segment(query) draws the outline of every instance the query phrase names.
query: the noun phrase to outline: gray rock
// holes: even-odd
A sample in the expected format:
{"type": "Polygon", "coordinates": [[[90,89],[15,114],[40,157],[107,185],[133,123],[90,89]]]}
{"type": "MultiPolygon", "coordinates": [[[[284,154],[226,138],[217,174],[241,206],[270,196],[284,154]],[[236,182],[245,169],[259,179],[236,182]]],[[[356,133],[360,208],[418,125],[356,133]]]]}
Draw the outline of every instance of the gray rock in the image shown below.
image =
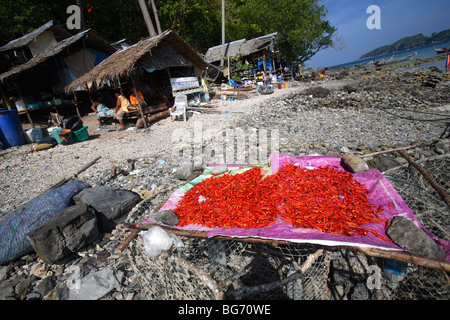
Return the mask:
{"type": "Polygon", "coordinates": [[[9,266],[4,266],[0,268],[0,281],[2,281],[6,279],[8,277],[9,273],[9,266]]]}
{"type": "Polygon", "coordinates": [[[97,221],[98,227],[101,232],[110,232],[116,225],[120,218],[129,212],[141,199],[139,195],[132,191],[120,189],[115,189],[105,186],[97,187],[86,189],[75,196],[73,198],[76,204],[84,203],[93,207],[97,214],[97,221]]]}
{"type": "Polygon", "coordinates": [[[27,236],[33,248],[42,260],[49,264],[57,263],[76,252],[83,247],[93,242],[99,235],[97,224],[96,214],[91,208],[84,204],[79,204],[62,210],[56,215],[48,220],[39,227],[27,234],[27,236]]]}
{"type": "Polygon", "coordinates": [[[394,167],[400,166],[402,163],[398,161],[395,157],[388,155],[381,155],[375,157],[371,160],[368,161],[368,163],[371,168],[375,168],[382,172],[394,167]]]}
{"type": "Polygon", "coordinates": [[[21,296],[26,296],[29,292],[31,288],[33,282],[36,281],[37,278],[33,276],[27,277],[24,276],[16,285],[15,288],[15,292],[16,296],[20,297],[21,296]]]}
{"type": "Polygon", "coordinates": [[[15,293],[14,287],[11,281],[1,281],[0,284],[0,300],[3,300],[14,299],[15,293]]]}
{"type": "Polygon", "coordinates": [[[330,92],[330,90],[329,89],[318,86],[319,87],[314,87],[307,89],[305,93],[309,95],[312,95],[317,98],[324,98],[328,96],[330,92]]]}
{"type": "Polygon", "coordinates": [[[175,177],[180,180],[188,180],[193,174],[193,168],[191,163],[183,163],[181,166],[176,169],[175,177]]]}
{"type": "Polygon", "coordinates": [[[442,260],[445,256],[445,252],[442,248],[438,247],[434,241],[422,230],[415,225],[414,222],[406,218],[399,216],[395,216],[389,220],[389,226],[386,233],[396,244],[405,249],[415,252],[415,253],[429,258],[442,260]]]}
{"type": "Polygon", "coordinates": [[[177,215],[171,210],[163,210],[165,211],[161,211],[155,212],[150,214],[149,218],[153,220],[154,222],[158,222],[162,223],[166,225],[174,226],[174,225],[178,224],[179,220],[177,215]]]}
{"type": "Polygon", "coordinates": [[[211,169],[211,172],[214,174],[220,174],[225,172],[228,171],[228,167],[227,164],[223,164],[216,166],[211,169]]]}
{"type": "Polygon", "coordinates": [[[369,168],[366,162],[362,159],[354,154],[348,153],[343,156],[343,162],[344,164],[351,172],[356,173],[361,173],[368,170],[369,168]]]}
{"type": "Polygon", "coordinates": [[[347,84],[347,85],[344,86],[343,89],[345,92],[350,93],[357,92],[357,89],[353,87],[352,86],[347,84]]]}
{"type": "Polygon", "coordinates": [[[55,288],[55,282],[52,276],[49,276],[41,280],[40,282],[36,287],[36,291],[43,296],[47,295],[47,294],[55,288]]]}

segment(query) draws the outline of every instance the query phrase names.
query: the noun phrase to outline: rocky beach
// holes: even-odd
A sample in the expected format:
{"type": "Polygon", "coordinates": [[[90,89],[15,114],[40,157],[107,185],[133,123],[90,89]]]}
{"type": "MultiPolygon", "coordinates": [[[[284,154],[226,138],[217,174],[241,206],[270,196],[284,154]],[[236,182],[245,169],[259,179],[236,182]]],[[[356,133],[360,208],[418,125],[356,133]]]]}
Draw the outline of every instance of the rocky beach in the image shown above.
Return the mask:
{"type": "MultiPolygon", "coordinates": [[[[216,96],[209,104],[215,112],[188,111],[188,121],[177,120],[172,121],[170,117],[151,124],[149,128],[136,128],[130,122],[127,130],[118,131],[112,123],[100,130],[95,114],[87,114],[81,119],[89,128],[90,139],[70,145],[58,145],[49,149],[33,152],[30,144],[0,151],[0,217],[12,212],[62,179],[83,181],[92,186],[105,186],[133,191],[145,198],[150,210],[156,210],[176,189],[185,184],[187,179],[207,166],[221,160],[218,148],[233,144],[226,132],[243,132],[247,135],[266,133],[274,140],[255,146],[269,154],[274,151],[297,157],[308,155],[325,155],[342,156],[348,153],[362,155],[412,145],[418,145],[406,152],[415,160],[450,153],[449,127],[450,119],[450,76],[435,68],[418,69],[418,60],[405,65],[410,69],[398,71],[399,66],[374,69],[355,67],[329,70],[324,80],[290,82],[288,88],[277,89],[271,94],[260,94],[255,90],[231,101],[223,100],[216,96]],[[186,156],[193,154],[197,146],[201,151],[194,167],[185,172],[182,165],[194,159],[186,156]],[[178,152],[180,132],[187,142],[187,152],[178,152]],[[96,162],[78,175],[73,175],[83,166],[97,158],[96,162]],[[195,140],[195,133],[201,130],[203,137],[200,142],[195,140]],[[215,133],[212,139],[206,139],[208,130],[215,133]]],[[[68,299],[69,291],[67,285],[71,266],[80,266],[82,277],[105,267],[113,269],[118,285],[101,299],[127,300],[140,299],[140,285],[128,264],[126,254],[117,253],[115,249],[130,232],[120,224],[113,231],[104,234],[88,247],[81,249],[75,257],[64,264],[46,264],[34,253],[0,267],[0,299],[46,299],[51,300],[68,299]]],[[[404,158],[394,153],[365,158],[369,166],[383,171],[406,163],[404,158]]],[[[226,155],[228,159],[249,161],[251,149],[247,147],[242,155],[233,149],[233,157],[226,155]]],[[[146,218],[135,211],[124,217],[125,221],[135,223],[146,218]]]]}

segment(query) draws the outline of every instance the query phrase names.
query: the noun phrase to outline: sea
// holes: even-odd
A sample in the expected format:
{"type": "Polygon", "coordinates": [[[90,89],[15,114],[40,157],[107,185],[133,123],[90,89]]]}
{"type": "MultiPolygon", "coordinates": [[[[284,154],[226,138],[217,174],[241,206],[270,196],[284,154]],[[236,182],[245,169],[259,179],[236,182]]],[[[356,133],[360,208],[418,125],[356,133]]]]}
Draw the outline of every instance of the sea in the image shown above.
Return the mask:
{"type": "MultiPolygon", "coordinates": [[[[396,52],[365,59],[361,59],[347,63],[328,67],[333,68],[346,67],[358,65],[362,65],[372,62],[370,61],[386,60],[390,60],[394,54],[394,60],[402,58],[407,56],[417,51],[417,55],[412,59],[422,59],[436,56],[437,54],[433,48],[450,48],[450,41],[447,41],[439,43],[396,52]]],[[[445,72],[445,67],[446,59],[442,59],[442,60],[425,63],[419,66],[403,68],[401,69],[418,68],[423,68],[436,67],[445,72]]]]}

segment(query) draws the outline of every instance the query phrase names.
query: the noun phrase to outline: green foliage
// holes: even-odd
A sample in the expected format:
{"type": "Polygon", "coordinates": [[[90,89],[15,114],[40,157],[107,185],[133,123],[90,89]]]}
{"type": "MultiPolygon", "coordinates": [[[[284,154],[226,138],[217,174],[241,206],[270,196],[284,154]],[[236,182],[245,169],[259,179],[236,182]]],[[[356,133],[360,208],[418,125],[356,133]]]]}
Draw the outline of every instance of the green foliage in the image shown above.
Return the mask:
{"type": "MultiPolygon", "coordinates": [[[[311,57],[318,51],[332,45],[332,36],[335,30],[325,18],[326,8],[318,4],[319,0],[226,0],[226,41],[228,42],[244,38],[248,39],[278,31],[280,52],[286,59],[305,61],[311,57]]],[[[79,3],[86,21],[86,27],[94,29],[104,39],[112,42],[126,38],[134,42],[149,35],[137,0],[63,0],[53,1],[31,0],[0,0],[0,45],[25,34],[53,19],[59,21],[64,27],[69,14],[65,13],[68,6],[79,3]]],[[[155,0],[162,30],[173,29],[198,52],[205,53],[208,48],[221,43],[222,0],[155,0]]],[[[150,1],[146,0],[151,18],[156,26],[150,1]]],[[[75,29],[69,31],[75,34],[75,29]]]]}
{"type": "Polygon", "coordinates": [[[301,63],[309,59],[320,50],[332,46],[333,42],[332,37],[336,29],[325,19],[326,11],[325,7],[319,5],[317,0],[299,0],[295,1],[287,0],[245,0],[239,8],[241,16],[239,23],[245,23],[248,33],[253,36],[262,35],[270,33],[277,32],[278,36],[277,42],[279,46],[280,53],[288,60],[297,60],[301,63]]]}

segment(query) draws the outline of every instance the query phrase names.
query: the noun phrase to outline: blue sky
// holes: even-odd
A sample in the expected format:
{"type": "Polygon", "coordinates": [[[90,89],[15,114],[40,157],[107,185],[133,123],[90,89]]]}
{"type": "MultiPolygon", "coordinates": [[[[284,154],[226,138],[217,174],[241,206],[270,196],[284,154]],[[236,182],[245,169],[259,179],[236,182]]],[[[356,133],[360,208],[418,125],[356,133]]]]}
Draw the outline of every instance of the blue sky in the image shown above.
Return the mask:
{"type": "Polygon", "coordinates": [[[329,0],[319,0],[328,9],[327,18],[333,26],[337,28],[337,35],[344,47],[343,51],[331,48],[320,51],[310,60],[306,62],[306,66],[314,68],[337,65],[357,60],[362,55],[381,46],[391,44],[404,37],[415,35],[419,33],[429,36],[434,32],[439,32],[445,29],[450,29],[450,0],[444,0],[329,0]],[[376,5],[380,8],[381,16],[381,29],[367,29],[366,22],[371,15],[365,12],[370,5],[376,5]]]}

